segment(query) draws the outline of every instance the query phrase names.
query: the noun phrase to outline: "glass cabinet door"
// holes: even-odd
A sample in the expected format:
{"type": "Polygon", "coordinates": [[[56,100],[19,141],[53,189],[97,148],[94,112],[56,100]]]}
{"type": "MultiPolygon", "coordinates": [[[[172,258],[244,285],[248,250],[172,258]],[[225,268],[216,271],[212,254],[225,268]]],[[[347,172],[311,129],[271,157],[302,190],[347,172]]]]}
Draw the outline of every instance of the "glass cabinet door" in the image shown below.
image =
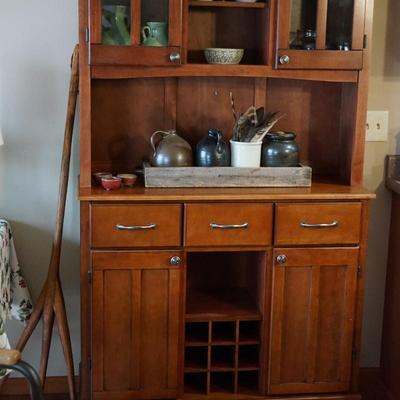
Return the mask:
{"type": "Polygon", "coordinates": [[[362,69],[362,53],[364,41],[364,28],[365,0],[278,0],[278,12],[279,24],[277,58],[277,68],[340,69],[362,69]]]}
{"type": "Polygon", "coordinates": [[[181,41],[181,24],[182,0],[90,0],[90,38],[91,50],[90,59],[92,65],[173,65],[180,64],[181,41]]]}
{"type": "Polygon", "coordinates": [[[131,45],[131,7],[130,0],[102,0],[101,9],[101,43],[105,45],[131,45]]]}

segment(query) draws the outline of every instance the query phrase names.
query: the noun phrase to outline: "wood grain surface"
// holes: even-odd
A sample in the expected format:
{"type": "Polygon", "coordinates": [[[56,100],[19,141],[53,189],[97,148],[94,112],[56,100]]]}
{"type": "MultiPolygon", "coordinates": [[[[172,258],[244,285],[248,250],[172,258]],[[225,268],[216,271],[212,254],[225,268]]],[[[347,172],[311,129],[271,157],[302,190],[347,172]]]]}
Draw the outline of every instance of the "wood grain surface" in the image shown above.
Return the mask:
{"type": "Polygon", "coordinates": [[[248,246],[255,245],[253,246],[269,245],[272,241],[272,204],[234,204],[227,203],[223,204],[190,204],[185,207],[186,219],[186,227],[185,242],[186,246],[248,246]],[[245,228],[234,229],[214,228],[210,224],[225,225],[239,225],[248,224],[245,228]]]}

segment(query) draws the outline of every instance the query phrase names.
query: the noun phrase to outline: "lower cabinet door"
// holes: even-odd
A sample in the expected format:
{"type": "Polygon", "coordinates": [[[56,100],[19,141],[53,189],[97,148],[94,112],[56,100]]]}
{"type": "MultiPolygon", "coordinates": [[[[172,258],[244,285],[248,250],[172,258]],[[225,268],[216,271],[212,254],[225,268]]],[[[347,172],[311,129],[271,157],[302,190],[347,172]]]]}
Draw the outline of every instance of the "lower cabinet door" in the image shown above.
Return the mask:
{"type": "Polygon", "coordinates": [[[355,248],[329,249],[275,249],[273,300],[268,394],[289,394],[343,392],[349,389],[350,383],[353,348],[353,339],[359,250],[355,248]]]}
{"type": "Polygon", "coordinates": [[[151,398],[178,398],[179,384],[180,347],[182,336],[182,285],[183,269],[180,252],[113,252],[97,252],[92,254],[93,279],[92,284],[92,385],[93,399],[111,400],[116,399],[151,398]]]}

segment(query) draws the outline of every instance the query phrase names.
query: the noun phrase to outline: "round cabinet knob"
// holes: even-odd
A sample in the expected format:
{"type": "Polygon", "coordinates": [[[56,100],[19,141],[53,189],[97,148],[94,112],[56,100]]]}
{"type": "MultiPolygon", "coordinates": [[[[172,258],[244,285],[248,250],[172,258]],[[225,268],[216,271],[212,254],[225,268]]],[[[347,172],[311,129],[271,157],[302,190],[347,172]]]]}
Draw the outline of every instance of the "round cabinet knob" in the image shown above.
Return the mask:
{"type": "Polygon", "coordinates": [[[176,52],[174,52],[170,54],[169,58],[171,62],[176,62],[180,61],[181,58],[180,53],[176,52]]]}
{"type": "Polygon", "coordinates": [[[286,263],[287,259],[286,255],[280,255],[276,257],[276,260],[278,264],[282,264],[286,263]]]}
{"type": "Polygon", "coordinates": [[[181,264],[181,258],[178,256],[173,256],[175,257],[171,257],[170,261],[170,265],[175,266],[177,266],[181,264]]]}
{"type": "Polygon", "coordinates": [[[279,58],[279,62],[282,66],[283,65],[289,64],[290,60],[290,57],[287,55],[283,55],[279,58]]]}

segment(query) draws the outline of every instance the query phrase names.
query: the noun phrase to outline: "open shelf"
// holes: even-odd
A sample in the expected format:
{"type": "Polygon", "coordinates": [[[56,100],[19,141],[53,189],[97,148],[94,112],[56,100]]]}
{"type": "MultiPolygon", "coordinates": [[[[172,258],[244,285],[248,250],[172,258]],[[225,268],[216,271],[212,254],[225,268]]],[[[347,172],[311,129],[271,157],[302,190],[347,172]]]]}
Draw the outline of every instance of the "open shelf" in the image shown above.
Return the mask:
{"type": "Polygon", "coordinates": [[[259,370],[259,345],[239,345],[238,364],[238,370],[246,370],[250,371],[255,370],[259,370]]]}
{"type": "MultiPolygon", "coordinates": [[[[187,292],[186,321],[211,321],[254,320],[261,320],[264,301],[264,282],[266,267],[265,252],[188,252],[187,280],[187,292]]],[[[215,325],[214,327],[214,339],[221,339],[224,334],[224,339],[235,340],[234,326],[215,325]],[[231,331],[227,337],[227,329],[231,331]]]]}
{"type": "Polygon", "coordinates": [[[235,48],[244,49],[244,54],[241,64],[250,65],[266,65],[268,56],[268,41],[269,9],[265,2],[247,3],[228,1],[190,1],[189,6],[188,22],[187,53],[187,61],[189,64],[194,63],[206,64],[206,60],[204,54],[204,49],[209,48],[235,48]]]}
{"type": "Polygon", "coordinates": [[[262,325],[265,287],[266,259],[266,251],[223,251],[221,252],[189,252],[187,259],[187,293],[185,337],[185,361],[184,365],[185,383],[185,394],[217,394],[230,393],[239,395],[260,394],[259,381],[261,370],[259,355],[262,351],[262,343],[260,331],[262,325]],[[206,373],[206,377],[197,374],[206,373]]]}
{"type": "Polygon", "coordinates": [[[225,0],[227,1],[207,0],[189,0],[189,7],[212,7],[235,8],[240,8],[261,9],[266,7],[266,3],[258,1],[259,2],[251,3],[231,1],[225,0]]]}
{"type": "Polygon", "coordinates": [[[235,369],[235,346],[213,346],[211,349],[211,371],[230,371],[235,369]]]}
{"type": "Polygon", "coordinates": [[[237,381],[238,379],[238,393],[248,395],[255,395],[259,394],[258,386],[259,384],[259,372],[255,371],[239,371],[237,381]]]}
{"type": "Polygon", "coordinates": [[[185,373],[184,380],[184,388],[185,394],[203,394],[203,395],[207,394],[207,373],[185,373]]]}
{"type": "Polygon", "coordinates": [[[210,378],[210,392],[217,393],[234,393],[234,372],[212,372],[210,378]]]}
{"type": "Polygon", "coordinates": [[[234,344],[236,341],[236,323],[233,321],[218,321],[212,323],[212,336],[211,340],[212,344],[224,345],[234,344]]]}
{"type": "Polygon", "coordinates": [[[260,322],[258,321],[242,321],[240,322],[239,331],[239,344],[256,344],[260,343],[260,322]]]}
{"type": "Polygon", "coordinates": [[[194,346],[201,346],[208,345],[209,341],[209,322],[193,322],[191,323],[187,323],[185,327],[185,346],[193,347],[194,346]]]}
{"type": "Polygon", "coordinates": [[[191,290],[188,296],[186,314],[186,320],[202,320],[206,319],[215,320],[222,320],[232,318],[246,318],[261,319],[261,315],[256,304],[246,289],[237,288],[230,290],[191,290]]]}
{"type": "Polygon", "coordinates": [[[185,347],[185,372],[198,372],[207,371],[208,367],[208,347],[185,347]]]}

